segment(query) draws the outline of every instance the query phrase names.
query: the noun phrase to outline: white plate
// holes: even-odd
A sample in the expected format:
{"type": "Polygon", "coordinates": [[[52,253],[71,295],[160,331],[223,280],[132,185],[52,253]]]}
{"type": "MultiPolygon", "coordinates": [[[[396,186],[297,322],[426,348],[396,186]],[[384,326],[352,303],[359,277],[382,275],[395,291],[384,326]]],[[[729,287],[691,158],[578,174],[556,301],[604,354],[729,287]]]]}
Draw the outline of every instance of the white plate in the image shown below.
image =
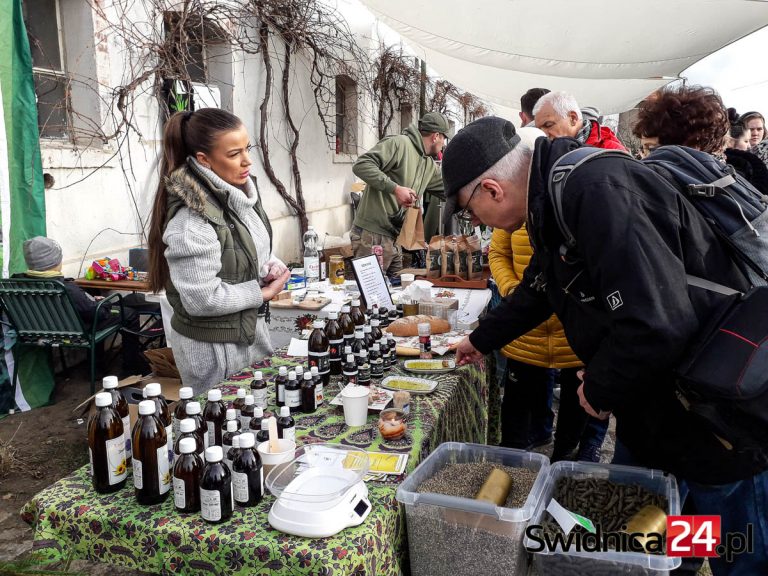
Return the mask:
{"type": "Polygon", "coordinates": [[[408,372],[420,374],[439,374],[453,371],[456,369],[455,360],[451,359],[442,360],[438,359],[427,360],[423,359],[412,359],[404,361],[403,368],[408,372]],[[435,368],[417,367],[421,363],[426,363],[434,364],[435,368]],[[448,366],[444,366],[444,363],[448,363],[448,366]]]}
{"type": "Polygon", "coordinates": [[[419,378],[403,376],[391,376],[386,378],[382,381],[381,386],[389,390],[398,391],[406,391],[412,394],[429,394],[437,387],[438,383],[437,381],[419,378]],[[422,386],[423,388],[415,390],[407,387],[402,388],[390,383],[394,381],[402,381],[422,386]]]}
{"type": "MultiPolygon", "coordinates": [[[[369,403],[368,410],[380,411],[387,407],[393,398],[393,393],[388,390],[385,390],[378,386],[375,388],[384,395],[386,395],[386,399],[383,399],[373,404],[370,403],[370,396],[369,399],[369,403]]],[[[342,398],[341,397],[341,393],[338,393],[330,402],[331,405],[339,406],[343,406],[342,398]]]]}

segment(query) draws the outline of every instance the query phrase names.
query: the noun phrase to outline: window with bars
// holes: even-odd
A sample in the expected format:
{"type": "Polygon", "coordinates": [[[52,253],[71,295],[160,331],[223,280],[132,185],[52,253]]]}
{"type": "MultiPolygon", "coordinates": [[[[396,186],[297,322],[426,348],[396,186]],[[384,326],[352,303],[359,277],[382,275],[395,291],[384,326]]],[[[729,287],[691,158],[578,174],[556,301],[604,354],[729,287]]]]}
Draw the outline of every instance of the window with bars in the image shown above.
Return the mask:
{"type": "Polygon", "coordinates": [[[347,76],[340,75],[336,77],[336,117],[336,154],[357,154],[357,145],[358,116],[357,109],[357,84],[347,76]]]}

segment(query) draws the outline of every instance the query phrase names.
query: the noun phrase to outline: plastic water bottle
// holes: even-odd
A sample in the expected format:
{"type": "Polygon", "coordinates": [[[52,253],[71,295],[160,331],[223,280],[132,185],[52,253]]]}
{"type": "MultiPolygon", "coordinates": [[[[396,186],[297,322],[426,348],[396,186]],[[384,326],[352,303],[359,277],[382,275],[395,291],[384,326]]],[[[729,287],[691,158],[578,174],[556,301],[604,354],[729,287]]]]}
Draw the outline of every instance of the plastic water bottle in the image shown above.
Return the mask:
{"type": "Polygon", "coordinates": [[[320,272],[319,255],[317,247],[318,243],[318,237],[313,227],[309,226],[307,231],[303,237],[304,247],[304,272],[307,283],[320,281],[320,272]]]}

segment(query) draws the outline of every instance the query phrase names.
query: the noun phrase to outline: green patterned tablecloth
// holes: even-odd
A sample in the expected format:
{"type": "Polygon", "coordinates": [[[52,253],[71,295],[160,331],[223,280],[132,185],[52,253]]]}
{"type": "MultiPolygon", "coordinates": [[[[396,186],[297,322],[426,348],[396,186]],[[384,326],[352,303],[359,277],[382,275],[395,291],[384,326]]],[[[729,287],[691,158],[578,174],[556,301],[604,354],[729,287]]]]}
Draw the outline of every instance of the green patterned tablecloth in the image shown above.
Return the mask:
{"type": "MultiPolygon", "coordinates": [[[[123,490],[107,496],[93,492],[86,466],[37,494],[22,510],[22,517],[34,527],[34,548],[46,559],[76,558],[99,561],[159,574],[227,574],[398,575],[407,558],[404,516],[394,496],[401,476],[388,483],[367,482],[372,510],[365,522],[325,539],[308,539],[286,535],[271,528],[266,517],[275,498],[268,494],[258,506],[246,509],[237,507],[230,521],[217,525],[206,524],[198,514],[182,514],[175,512],[172,495],[161,505],[141,506],[135,502],[131,477],[123,490]]],[[[481,367],[467,366],[439,377],[438,389],[428,396],[413,396],[406,438],[395,442],[385,442],[377,432],[377,415],[371,414],[365,427],[350,429],[344,424],[342,408],[326,404],[313,415],[297,415],[297,442],[301,444],[317,442],[338,442],[372,450],[410,453],[408,472],[414,469],[440,442],[451,441],[486,443],[488,432],[489,378],[481,367]]],[[[248,384],[253,370],[258,368],[271,377],[279,366],[295,364],[291,359],[276,357],[242,371],[220,385],[226,400],[233,400],[240,382],[248,384]]],[[[325,398],[332,399],[338,389],[332,380],[325,398]]]]}

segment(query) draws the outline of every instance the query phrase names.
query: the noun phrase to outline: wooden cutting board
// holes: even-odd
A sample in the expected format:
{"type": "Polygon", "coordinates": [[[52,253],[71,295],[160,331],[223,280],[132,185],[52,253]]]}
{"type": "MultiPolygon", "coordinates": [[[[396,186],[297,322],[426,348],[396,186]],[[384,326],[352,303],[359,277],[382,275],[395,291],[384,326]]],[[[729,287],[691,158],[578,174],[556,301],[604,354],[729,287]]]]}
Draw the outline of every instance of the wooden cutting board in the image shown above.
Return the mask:
{"type": "Polygon", "coordinates": [[[273,300],[269,303],[271,308],[282,309],[297,309],[311,311],[317,311],[323,308],[332,301],[331,299],[324,297],[316,296],[318,297],[308,297],[297,305],[294,305],[292,299],[288,298],[277,300],[273,300]]]}

